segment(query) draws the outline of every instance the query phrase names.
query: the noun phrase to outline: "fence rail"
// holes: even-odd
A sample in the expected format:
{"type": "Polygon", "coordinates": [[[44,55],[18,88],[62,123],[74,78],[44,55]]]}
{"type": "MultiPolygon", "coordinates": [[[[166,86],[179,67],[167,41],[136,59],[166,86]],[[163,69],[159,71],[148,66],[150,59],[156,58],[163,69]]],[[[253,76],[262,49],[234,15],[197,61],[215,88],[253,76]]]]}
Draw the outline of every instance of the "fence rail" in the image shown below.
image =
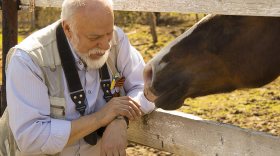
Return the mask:
{"type": "MultiPolygon", "coordinates": [[[[216,14],[235,15],[244,15],[267,16],[280,16],[280,0],[114,0],[114,10],[135,11],[160,12],[170,12],[191,13],[193,12],[198,13],[216,14]]],[[[62,1],[64,0],[35,0],[35,5],[42,7],[61,7],[62,1]]],[[[21,3],[25,5],[29,5],[30,0],[21,0],[21,3]]]]}
{"type": "Polygon", "coordinates": [[[128,130],[129,140],[141,144],[184,156],[280,156],[280,138],[262,132],[258,132],[241,128],[227,124],[224,124],[216,122],[203,120],[197,117],[177,111],[170,111],[158,110],[136,122],[132,122],[128,130]]]}

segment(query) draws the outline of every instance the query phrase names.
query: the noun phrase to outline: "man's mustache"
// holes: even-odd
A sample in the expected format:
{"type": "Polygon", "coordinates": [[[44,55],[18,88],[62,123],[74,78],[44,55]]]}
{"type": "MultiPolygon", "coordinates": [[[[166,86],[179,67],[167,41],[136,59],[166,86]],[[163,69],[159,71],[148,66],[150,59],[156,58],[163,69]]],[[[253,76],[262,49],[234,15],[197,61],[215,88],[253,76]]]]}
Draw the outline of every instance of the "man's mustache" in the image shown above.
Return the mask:
{"type": "Polygon", "coordinates": [[[95,49],[93,49],[88,52],[88,56],[95,55],[104,55],[107,50],[95,49]]]}
{"type": "Polygon", "coordinates": [[[111,49],[111,43],[109,43],[110,47],[106,50],[100,49],[101,48],[96,48],[89,50],[88,55],[88,56],[95,55],[103,55],[108,51],[111,49]]]}

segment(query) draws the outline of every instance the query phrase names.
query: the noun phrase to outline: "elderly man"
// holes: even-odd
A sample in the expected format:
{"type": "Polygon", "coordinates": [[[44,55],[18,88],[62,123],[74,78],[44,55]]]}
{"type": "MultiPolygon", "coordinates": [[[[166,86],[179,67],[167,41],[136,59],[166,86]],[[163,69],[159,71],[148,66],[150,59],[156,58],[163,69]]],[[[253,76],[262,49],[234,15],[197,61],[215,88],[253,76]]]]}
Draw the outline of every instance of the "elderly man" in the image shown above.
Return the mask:
{"type": "Polygon", "coordinates": [[[102,155],[113,156],[126,155],[125,149],[127,144],[127,119],[132,120],[150,112],[154,109],[154,104],[147,100],[143,93],[143,82],[142,73],[145,64],[140,54],[133,48],[122,30],[114,26],[114,19],[112,5],[112,1],[108,0],[64,0],[62,7],[61,20],[36,32],[28,37],[21,43],[10,50],[9,55],[7,73],[7,94],[9,121],[12,132],[18,147],[17,155],[40,155],[83,156],[102,155]],[[110,55],[115,55],[111,58],[116,59],[114,64],[118,74],[113,73],[111,67],[107,66],[110,55]],[[126,95],[120,97],[114,92],[119,92],[123,84],[126,95]],[[108,85],[108,80],[103,78],[104,73],[108,72],[111,81],[108,85]],[[75,90],[79,83],[83,89],[75,90]],[[73,73],[77,73],[78,81],[73,73]],[[72,64],[74,68],[68,67],[72,64]]]}

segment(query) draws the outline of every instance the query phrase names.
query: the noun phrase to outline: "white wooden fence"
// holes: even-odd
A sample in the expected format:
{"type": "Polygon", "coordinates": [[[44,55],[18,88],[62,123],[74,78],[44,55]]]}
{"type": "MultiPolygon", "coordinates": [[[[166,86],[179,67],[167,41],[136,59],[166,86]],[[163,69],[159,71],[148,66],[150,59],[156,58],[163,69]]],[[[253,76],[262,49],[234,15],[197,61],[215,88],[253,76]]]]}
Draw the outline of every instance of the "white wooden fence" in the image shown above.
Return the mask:
{"type": "MultiPolygon", "coordinates": [[[[188,13],[192,12],[201,13],[221,14],[230,15],[245,15],[268,16],[280,16],[280,0],[114,0],[114,10],[139,11],[162,12],[175,12],[188,13]]],[[[36,6],[49,7],[61,7],[62,0],[34,0],[36,6]]],[[[22,4],[29,5],[30,0],[21,0],[22,4]]]]}
{"type": "MultiPolygon", "coordinates": [[[[129,133],[129,140],[138,143],[167,151],[184,156],[280,156],[280,138],[263,133],[243,129],[230,125],[218,123],[216,122],[206,121],[188,114],[180,113],[182,112],[158,110],[137,121],[130,124],[129,133]]],[[[201,13],[208,13],[232,15],[244,15],[267,16],[280,16],[280,0],[114,0],[114,10],[137,11],[164,12],[175,12],[188,13],[192,12],[201,13]]],[[[60,7],[63,0],[35,0],[35,6],[52,7],[60,7]]],[[[21,0],[22,5],[29,5],[30,0],[21,0]]]]}

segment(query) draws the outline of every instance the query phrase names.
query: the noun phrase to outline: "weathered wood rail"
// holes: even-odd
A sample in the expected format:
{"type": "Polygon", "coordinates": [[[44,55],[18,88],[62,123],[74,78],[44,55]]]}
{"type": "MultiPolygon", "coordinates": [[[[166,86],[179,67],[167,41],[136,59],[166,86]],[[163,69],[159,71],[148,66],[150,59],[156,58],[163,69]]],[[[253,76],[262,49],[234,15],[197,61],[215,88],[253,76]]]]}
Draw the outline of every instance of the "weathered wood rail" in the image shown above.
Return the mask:
{"type": "Polygon", "coordinates": [[[168,111],[158,110],[135,122],[131,122],[128,133],[129,133],[129,140],[141,144],[159,149],[184,156],[280,156],[280,138],[262,132],[258,132],[246,129],[243,129],[232,125],[219,123],[217,122],[203,120],[197,117],[177,111],[168,111]]]}
{"type": "MultiPolygon", "coordinates": [[[[185,156],[265,156],[280,156],[280,138],[264,133],[248,130],[225,124],[203,120],[197,117],[179,112],[171,111],[156,110],[152,113],[135,122],[131,122],[130,127],[128,130],[129,136],[129,140],[138,143],[185,156]]],[[[194,0],[114,0],[114,10],[135,11],[162,12],[173,12],[188,13],[192,12],[201,13],[209,13],[231,15],[243,15],[266,16],[280,16],[280,0],[194,0]]],[[[60,7],[63,0],[35,0],[35,5],[41,7],[60,7]]],[[[21,4],[28,6],[31,1],[29,0],[21,0],[21,4]]],[[[12,0],[3,0],[7,2],[12,0]]],[[[5,55],[5,50],[2,54],[5,55]]]]}
{"type": "MultiPolygon", "coordinates": [[[[159,12],[173,12],[188,13],[193,12],[200,13],[204,13],[232,15],[244,15],[267,16],[280,16],[280,0],[114,0],[114,10],[138,11],[159,12]]],[[[35,0],[35,5],[43,7],[61,7],[62,0],[35,0]]],[[[30,0],[21,0],[21,3],[25,5],[29,5],[30,0]]]]}

